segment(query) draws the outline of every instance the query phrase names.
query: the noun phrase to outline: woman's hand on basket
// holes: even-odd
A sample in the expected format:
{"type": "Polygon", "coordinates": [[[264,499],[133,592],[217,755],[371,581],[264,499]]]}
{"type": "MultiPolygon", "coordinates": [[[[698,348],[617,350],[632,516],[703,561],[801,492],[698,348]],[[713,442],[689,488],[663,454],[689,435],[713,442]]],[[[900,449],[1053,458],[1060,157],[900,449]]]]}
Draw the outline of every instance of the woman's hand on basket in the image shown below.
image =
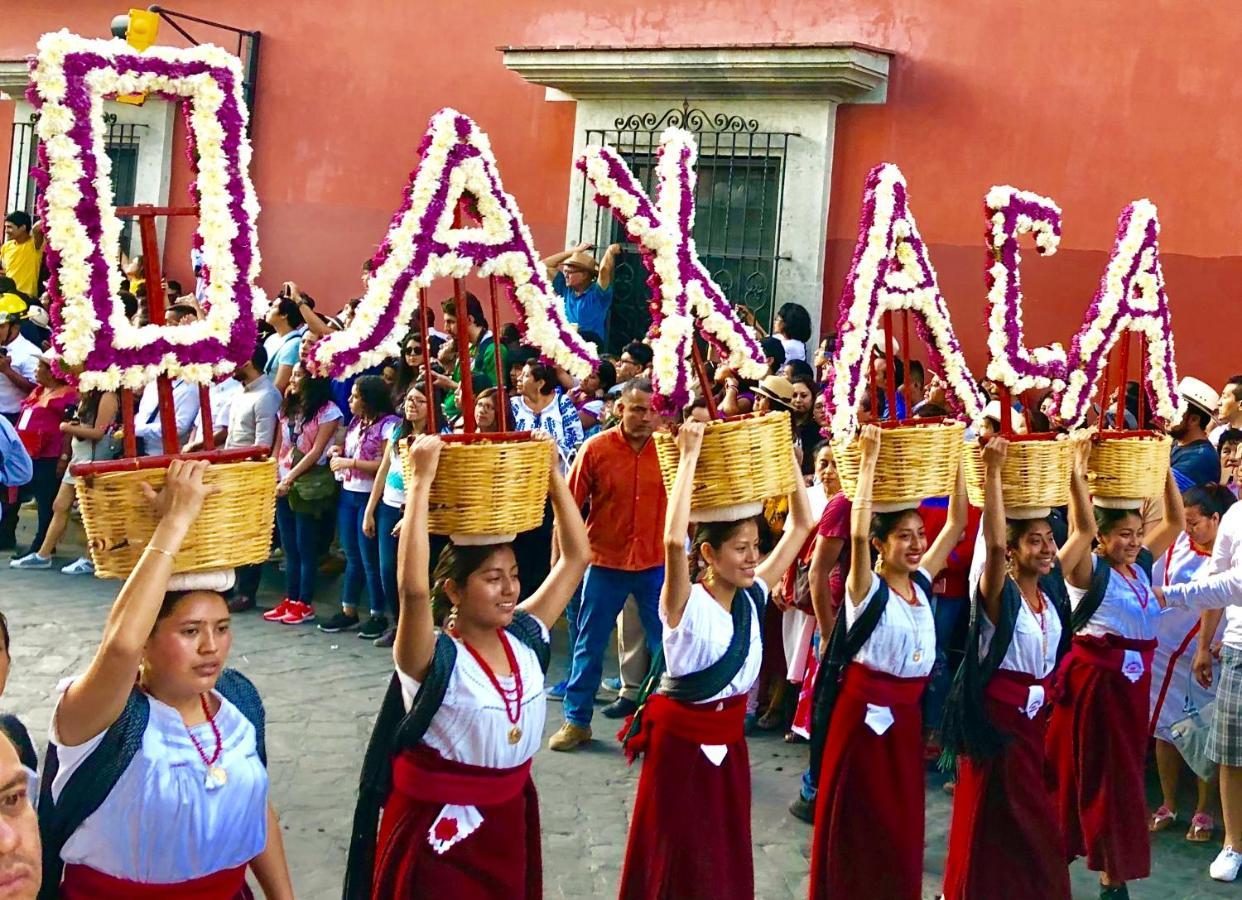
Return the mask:
{"type": "Polygon", "coordinates": [[[160,519],[178,517],[188,522],[197,518],[207,497],[219,493],[219,486],[203,481],[210,464],[204,460],[191,461],[174,459],[169,466],[163,487],[158,493],[146,482],[141,483],[142,492],[160,519]]]}
{"type": "Polygon", "coordinates": [[[881,429],[875,425],[864,425],[860,431],[858,440],[860,447],[862,460],[873,460],[878,458],[881,440],[881,429]]]}
{"type": "Polygon", "coordinates": [[[534,441],[544,442],[548,443],[551,447],[549,454],[549,463],[550,471],[553,477],[561,473],[560,465],[561,461],[559,448],[556,445],[552,435],[546,431],[538,430],[530,432],[530,439],[534,441]]]}
{"type": "Polygon", "coordinates": [[[1093,439],[1096,429],[1092,428],[1075,432],[1071,438],[1075,442],[1073,467],[1074,473],[1084,478],[1087,476],[1089,458],[1093,443],[1093,439]]]}
{"type": "Polygon", "coordinates": [[[697,457],[701,448],[706,426],[703,422],[691,421],[682,425],[678,432],[677,441],[679,453],[684,456],[692,455],[697,457]]]}
{"type": "Polygon", "coordinates": [[[439,457],[444,446],[443,442],[438,435],[430,435],[424,434],[416,437],[411,445],[409,453],[411,458],[413,471],[418,479],[430,483],[437,471],[439,457]]]}
{"type": "Polygon", "coordinates": [[[983,448],[982,455],[985,468],[989,470],[1002,468],[1007,455],[1007,451],[1010,443],[1007,439],[999,436],[993,436],[983,448]]]}

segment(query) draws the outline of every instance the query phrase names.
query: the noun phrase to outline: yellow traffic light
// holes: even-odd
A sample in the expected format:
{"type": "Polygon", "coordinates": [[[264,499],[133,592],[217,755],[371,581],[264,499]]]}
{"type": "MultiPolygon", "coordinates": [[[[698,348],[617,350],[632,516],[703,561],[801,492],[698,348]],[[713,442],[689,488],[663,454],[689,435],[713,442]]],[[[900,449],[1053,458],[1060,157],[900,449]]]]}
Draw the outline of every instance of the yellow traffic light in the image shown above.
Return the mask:
{"type": "Polygon", "coordinates": [[[159,25],[159,17],[157,13],[138,9],[130,9],[128,15],[129,21],[125,36],[127,43],[139,52],[144,51],[156,42],[159,25]]]}

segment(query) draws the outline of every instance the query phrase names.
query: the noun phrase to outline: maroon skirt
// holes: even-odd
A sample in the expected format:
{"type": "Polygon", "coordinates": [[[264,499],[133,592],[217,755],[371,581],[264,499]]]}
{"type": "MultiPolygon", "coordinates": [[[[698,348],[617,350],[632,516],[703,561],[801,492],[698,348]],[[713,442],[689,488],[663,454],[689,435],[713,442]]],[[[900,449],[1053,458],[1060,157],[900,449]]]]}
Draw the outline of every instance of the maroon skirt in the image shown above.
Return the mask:
{"type": "Polygon", "coordinates": [[[393,764],[393,788],[385,804],[378,835],[373,897],[377,900],[411,897],[444,897],[459,900],[537,900],[542,897],[541,842],[537,793],[529,773],[529,762],[513,769],[492,769],[448,761],[427,747],[403,751],[393,764]],[[478,807],[483,819],[477,829],[439,854],[430,843],[428,834],[445,804],[478,807]]]}
{"type": "Polygon", "coordinates": [[[253,895],[245,880],[246,865],[224,870],[186,882],[174,884],[147,884],[114,877],[87,866],[78,864],[66,864],[59,894],[60,900],[156,900],[160,898],[176,897],[180,900],[253,900],[253,895]]]}
{"type": "Polygon", "coordinates": [[[814,900],[867,898],[871,900],[919,900],[922,896],[925,809],[921,698],[927,678],[899,678],[857,663],[847,665],[829,727],[820,773],[811,861],[810,897],[814,900]],[[889,708],[894,722],[880,735],[864,722],[868,703],[889,708]]]}
{"type": "Polygon", "coordinates": [[[644,708],[638,750],[645,754],[631,821],[620,885],[621,900],[751,900],[755,897],[751,837],[751,788],[747,747],[744,736],[745,694],[710,704],[687,704],[652,694],[644,708]],[[700,750],[704,745],[726,745],[727,752],[719,767],[700,750]]]}
{"type": "Polygon", "coordinates": [[[1068,900],[1071,896],[1064,846],[1052,800],[1045,789],[1044,715],[1029,718],[1025,712],[1029,686],[1038,682],[1032,675],[1001,669],[992,676],[984,695],[992,725],[1011,739],[998,755],[982,761],[959,755],[944,884],[944,900],[1068,900]]]}
{"type": "Polygon", "coordinates": [[[1069,860],[1085,855],[1088,869],[1106,873],[1112,881],[1129,881],[1150,875],[1150,849],[1144,779],[1153,641],[1128,640],[1112,634],[1106,637],[1074,636],[1071,652],[1064,658],[1056,676],[1055,698],[1046,738],[1047,770],[1069,860]],[[1143,674],[1133,683],[1121,672],[1125,650],[1137,651],[1143,658],[1143,674]]]}

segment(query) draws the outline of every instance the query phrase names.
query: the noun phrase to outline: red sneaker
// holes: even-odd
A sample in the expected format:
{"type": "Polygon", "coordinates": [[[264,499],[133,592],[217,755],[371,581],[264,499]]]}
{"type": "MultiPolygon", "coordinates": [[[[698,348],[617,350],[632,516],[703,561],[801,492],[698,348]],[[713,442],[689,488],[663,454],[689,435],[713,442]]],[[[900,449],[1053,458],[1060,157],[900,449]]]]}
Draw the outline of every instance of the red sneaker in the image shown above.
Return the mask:
{"type": "Polygon", "coordinates": [[[296,601],[291,601],[287,613],[279,620],[283,623],[292,625],[304,623],[312,621],[317,617],[314,609],[312,605],[296,601]]]}
{"type": "Polygon", "coordinates": [[[284,617],[288,613],[293,602],[285,598],[274,608],[263,613],[263,619],[267,621],[271,621],[275,622],[282,621],[284,617]]]}

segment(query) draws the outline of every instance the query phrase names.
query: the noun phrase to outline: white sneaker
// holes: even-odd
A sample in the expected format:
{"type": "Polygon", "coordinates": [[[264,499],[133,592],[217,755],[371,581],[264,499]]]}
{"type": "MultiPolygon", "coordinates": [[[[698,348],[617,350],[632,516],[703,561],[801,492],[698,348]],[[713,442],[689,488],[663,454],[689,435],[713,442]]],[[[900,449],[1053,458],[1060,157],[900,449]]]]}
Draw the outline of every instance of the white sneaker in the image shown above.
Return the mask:
{"type": "Polygon", "coordinates": [[[87,557],[81,557],[73,562],[61,568],[62,573],[70,575],[93,575],[95,571],[92,561],[87,557]]]}
{"type": "Polygon", "coordinates": [[[1237,878],[1239,871],[1242,866],[1242,854],[1235,851],[1232,846],[1225,846],[1211,864],[1209,868],[1209,874],[1212,879],[1224,882],[1232,882],[1237,878]]]}
{"type": "Polygon", "coordinates": [[[52,562],[51,557],[42,557],[37,552],[34,552],[10,562],[10,568],[15,569],[50,569],[52,562]]]}

